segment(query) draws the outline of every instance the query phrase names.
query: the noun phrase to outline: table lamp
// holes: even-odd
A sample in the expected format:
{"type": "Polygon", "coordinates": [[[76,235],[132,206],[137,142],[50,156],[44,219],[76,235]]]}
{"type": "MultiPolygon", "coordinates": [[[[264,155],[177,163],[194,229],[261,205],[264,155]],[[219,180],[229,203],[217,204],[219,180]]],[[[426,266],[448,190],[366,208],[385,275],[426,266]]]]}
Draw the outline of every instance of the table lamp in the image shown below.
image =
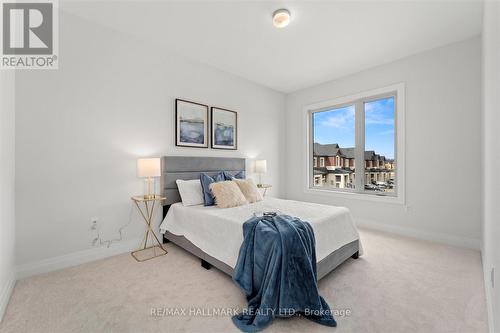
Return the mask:
{"type": "Polygon", "coordinates": [[[265,160],[257,160],[255,163],[255,172],[259,174],[259,182],[258,186],[261,187],[262,185],[262,174],[266,173],[267,171],[267,161],[265,160]]]}
{"type": "Polygon", "coordinates": [[[151,186],[153,181],[153,177],[161,177],[161,165],[160,158],[142,158],[137,160],[137,174],[139,178],[146,178],[147,186],[147,194],[143,195],[145,199],[151,199],[155,196],[151,190],[151,186]]]}

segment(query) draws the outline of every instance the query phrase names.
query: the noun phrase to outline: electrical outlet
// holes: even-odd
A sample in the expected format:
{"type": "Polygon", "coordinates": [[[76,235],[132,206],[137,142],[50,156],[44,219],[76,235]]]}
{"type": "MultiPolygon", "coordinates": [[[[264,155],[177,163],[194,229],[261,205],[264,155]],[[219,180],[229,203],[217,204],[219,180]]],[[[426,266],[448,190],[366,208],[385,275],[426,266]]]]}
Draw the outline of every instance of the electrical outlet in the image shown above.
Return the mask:
{"type": "Polygon", "coordinates": [[[491,269],[491,284],[493,289],[495,285],[494,281],[495,283],[495,269],[493,266],[491,269]]]}
{"type": "Polygon", "coordinates": [[[91,220],[91,230],[97,230],[98,222],[98,218],[94,217],[92,217],[91,220]]]}
{"type": "Polygon", "coordinates": [[[99,233],[98,218],[96,217],[91,217],[91,222],[90,231],[93,238],[92,242],[92,246],[96,246],[98,244],[100,237],[99,233]]]}

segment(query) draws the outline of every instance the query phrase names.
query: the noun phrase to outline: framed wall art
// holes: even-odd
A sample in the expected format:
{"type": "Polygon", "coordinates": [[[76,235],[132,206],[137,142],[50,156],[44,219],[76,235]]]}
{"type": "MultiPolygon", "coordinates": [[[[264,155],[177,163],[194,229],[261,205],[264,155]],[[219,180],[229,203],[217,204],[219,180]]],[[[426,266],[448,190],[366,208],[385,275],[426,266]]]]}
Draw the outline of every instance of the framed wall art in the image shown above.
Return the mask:
{"type": "Polygon", "coordinates": [[[176,146],[191,147],[204,148],[208,148],[208,142],[209,138],[208,129],[208,123],[209,107],[206,105],[185,100],[179,99],[175,99],[175,120],[176,146]]]}
{"type": "Polygon", "coordinates": [[[237,122],[237,112],[225,109],[215,107],[211,107],[211,147],[214,149],[223,149],[236,150],[237,148],[238,129],[237,122]]]}

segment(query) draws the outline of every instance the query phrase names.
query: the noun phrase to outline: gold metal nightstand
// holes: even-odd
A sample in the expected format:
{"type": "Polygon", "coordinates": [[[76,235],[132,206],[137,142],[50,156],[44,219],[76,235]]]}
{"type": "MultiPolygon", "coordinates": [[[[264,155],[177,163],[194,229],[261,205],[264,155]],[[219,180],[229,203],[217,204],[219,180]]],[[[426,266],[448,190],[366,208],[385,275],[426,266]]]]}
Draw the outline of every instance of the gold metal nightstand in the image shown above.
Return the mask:
{"type": "Polygon", "coordinates": [[[265,197],[266,194],[268,189],[272,187],[272,185],[268,184],[257,184],[257,187],[260,189],[264,189],[263,193],[263,197],[265,197]]]}
{"type": "Polygon", "coordinates": [[[161,202],[167,198],[156,195],[149,197],[142,196],[133,196],[131,199],[135,204],[143,219],[147,226],[147,227],[144,239],[144,244],[141,249],[132,252],[131,254],[139,263],[168,253],[166,249],[164,249],[162,244],[154,232],[151,225],[155,214],[155,208],[160,205],[161,202]],[[139,254],[143,254],[150,251],[152,255],[146,255],[143,257],[139,254]],[[152,246],[147,247],[149,238],[151,238],[152,246]],[[144,209],[140,208],[143,203],[144,209]],[[156,240],[157,245],[154,244],[156,240]]]}

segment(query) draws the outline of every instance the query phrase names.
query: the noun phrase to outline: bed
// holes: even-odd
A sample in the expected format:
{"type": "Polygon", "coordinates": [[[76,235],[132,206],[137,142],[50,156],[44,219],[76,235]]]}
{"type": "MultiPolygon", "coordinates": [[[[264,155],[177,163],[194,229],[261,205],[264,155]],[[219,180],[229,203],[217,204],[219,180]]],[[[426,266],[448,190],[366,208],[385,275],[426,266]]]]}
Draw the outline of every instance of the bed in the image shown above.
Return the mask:
{"type": "Polygon", "coordinates": [[[160,226],[160,231],[163,235],[165,242],[172,242],[200,258],[203,267],[209,269],[212,265],[231,276],[237,260],[240,246],[243,240],[242,224],[256,213],[271,210],[275,210],[281,213],[298,217],[310,223],[314,231],[316,240],[317,274],[319,280],[346,260],[352,257],[356,259],[362,251],[358,233],[347,208],[266,197],[263,201],[242,206],[222,209],[215,206],[183,206],[175,181],[179,179],[187,180],[199,178],[199,174],[203,172],[212,175],[221,170],[225,170],[232,174],[245,170],[245,159],[239,158],[199,157],[177,156],[164,156],[162,160],[162,172],[161,181],[162,195],[167,198],[163,207],[163,221],[160,226]]]}

